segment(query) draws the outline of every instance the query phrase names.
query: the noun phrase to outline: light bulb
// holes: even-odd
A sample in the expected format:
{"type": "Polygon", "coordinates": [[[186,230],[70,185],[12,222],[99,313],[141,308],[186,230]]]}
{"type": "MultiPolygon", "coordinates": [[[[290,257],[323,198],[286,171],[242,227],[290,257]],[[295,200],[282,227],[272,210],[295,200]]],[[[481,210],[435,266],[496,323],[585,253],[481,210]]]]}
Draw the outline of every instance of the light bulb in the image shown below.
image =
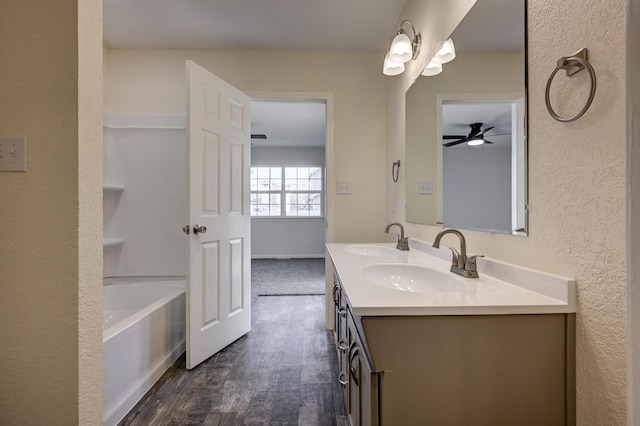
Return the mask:
{"type": "Polygon", "coordinates": [[[403,63],[394,62],[390,58],[390,54],[388,51],[384,59],[383,68],[383,74],[389,76],[393,76],[398,75],[404,72],[405,68],[403,63]]]}
{"type": "Polygon", "coordinates": [[[433,59],[433,61],[442,64],[447,63],[453,60],[456,56],[455,51],[455,47],[451,38],[448,38],[443,45],[436,55],[433,59]]]}
{"type": "Polygon", "coordinates": [[[421,75],[426,76],[434,76],[441,73],[442,71],[442,65],[438,63],[431,61],[425,68],[422,72],[421,75]]]}
{"type": "Polygon", "coordinates": [[[400,32],[393,39],[389,53],[389,57],[393,62],[400,63],[405,63],[412,59],[413,55],[412,44],[410,39],[404,32],[400,32]]]}
{"type": "Polygon", "coordinates": [[[485,141],[481,138],[477,139],[474,139],[467,142],[469,146],[476,146],[484,144],[485,141]]]}

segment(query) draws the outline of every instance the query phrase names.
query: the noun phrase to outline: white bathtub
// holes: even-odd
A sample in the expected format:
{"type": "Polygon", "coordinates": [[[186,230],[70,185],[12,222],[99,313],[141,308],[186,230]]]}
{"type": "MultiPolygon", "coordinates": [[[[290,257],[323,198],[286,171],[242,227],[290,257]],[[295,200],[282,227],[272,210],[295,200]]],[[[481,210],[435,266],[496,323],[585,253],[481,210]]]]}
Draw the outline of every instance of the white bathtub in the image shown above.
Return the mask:
{"type": "Polygon", "coordinates": [[[121,278],[105,280],[103,294],[103,423],[109,426],[117,424],[182,353],[185,348],[185,279],[163,279],[121,278]]]}

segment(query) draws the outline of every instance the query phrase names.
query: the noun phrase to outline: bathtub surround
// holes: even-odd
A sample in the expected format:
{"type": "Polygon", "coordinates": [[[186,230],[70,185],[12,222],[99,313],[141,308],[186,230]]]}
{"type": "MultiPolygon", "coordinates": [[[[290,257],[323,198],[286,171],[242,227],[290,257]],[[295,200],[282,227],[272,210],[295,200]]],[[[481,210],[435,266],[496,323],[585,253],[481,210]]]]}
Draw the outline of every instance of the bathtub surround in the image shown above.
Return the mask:
{"type": "Polygon", "coordinates": [[[122,426],[153,426],[169,424],[288,424],[311,425],[348,425],[337,379],[335,348],[324,326],[323,296],[283,296],[279,297],[259,297],[253,308],[252,331],[193,370],[186,371],[183,357],[176,362],[122,422],[122,426]]]}
{"type": "Polygon", "coordinates": [[[187,196],[184,190],[187,184],[187,173],[186,169],[187,147],[184,114],[115,114],[106,112],[104,116],[104,220],[103,224],[105,240],[123,242],[104,247],[104,277],[159,276],[182,276],[186,275],[185,245],[186,241],[182,229],[186,215],[187,196]],[[118,190],[108,190],[111,186],[118,190]]]}

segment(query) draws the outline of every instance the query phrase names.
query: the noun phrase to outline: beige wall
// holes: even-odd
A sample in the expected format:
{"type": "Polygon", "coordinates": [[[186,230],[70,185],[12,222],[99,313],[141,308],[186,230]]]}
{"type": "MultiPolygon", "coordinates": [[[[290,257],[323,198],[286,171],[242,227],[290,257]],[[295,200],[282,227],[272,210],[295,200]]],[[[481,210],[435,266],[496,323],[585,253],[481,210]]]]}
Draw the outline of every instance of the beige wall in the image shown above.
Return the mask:
{"type": "Polygon", "coordinates": [[[99,122],[95,121],[101,102],[100,39],[95,33],[101,26],[102,3],[98,0],[83,2],[79,12],[77,1],[65,0],[54,2],[36,0],[27,2],[3,2],[0,30],[0,52],[3,59],[0,69],[0,135],[26,135],[28,142],[28,169],[26,173],[0,173],[0,260],[0,282],[2,286],[0,301],[0,361],[2,378],[0,384],[0,425],[40,424],[63,425],[84,424],[98,424],[101,420],[101,320],[99,315],[101,266],[101,143],[99,122]],[[86,44],[77,42],[85,32],[93,34],[86,44]],[[87,406],[80,409],[80,401],[87,406]],[[98,55],[92,53],[97,47],[98,55]]]}
{"type": "Polygon", "coordinates": [[[381,172],[385,167],[385,85],[382,73],[382,54],[349,52],[287,52],[231,50],[125,50],[109,49],[105,55],[106,71],[105,111],[117,113],[185,113],[185,60],[192,59],[226,81],[251,95],[262,97],[266,93],[306,93],[312,98],[316,92],[320,97],[331,94],[333,110],[332,131],[327,149],[328,242],[383,241],[386,221],[385,200],[387,175],[381,172]],[[335,196],[337,179],[352,181],[352,194],[335,196]]]}
{"type": "MultiPolygon", "coordinates": [[[[626,139],[625,76],[625,0],[569,2],[558,0],[529,0],[529,87],[529,199],[531,206],[528,238],[465,231],[469,251],[546,271],[575,277],[578,284],[577,343],[577,417],[579,425],[623,425],[626,419],[625,323],[626,319],[625,150],[626,139]],[[576,123],[565,124],[554,121],[547,112],[544,101],[545,84],[558,58],[572,53],[582,47],[588,47],[591,62],[598,76],[598,90],[591,109],[576,123]]],[[[387,120],[388,153],[395,158],[404,157],[404,91],[412,81],[410,75],[387,81],[387,120]]],[[[568,116],[581,108],[589,88],[585,72],[569,80],[559,74],[554,90],[566,96],[564,101],[556,101],[558,112],[568,116]]],[[[404,193],[401,183],[389,188],[388,213],[391,218],[404,220],[404,193]]],[[[440,228],[422,225],[410,225],[407,232],[412,236],[431,241],[440,228]]]]}

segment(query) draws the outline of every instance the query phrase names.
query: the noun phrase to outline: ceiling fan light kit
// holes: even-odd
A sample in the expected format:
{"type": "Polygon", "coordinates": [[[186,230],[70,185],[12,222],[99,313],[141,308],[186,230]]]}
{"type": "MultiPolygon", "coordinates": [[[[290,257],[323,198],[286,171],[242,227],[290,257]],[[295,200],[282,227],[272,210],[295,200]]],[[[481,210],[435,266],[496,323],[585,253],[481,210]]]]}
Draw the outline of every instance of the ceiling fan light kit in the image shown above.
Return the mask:
{"type": "Polygon", "coordinates": [[[468,125],[471,129],[468,135],[443,135],[443,139],[447,140],[450,139],[456,139],[455,141],[442,144],[445,147],[450,147],[465,143],[471,146],[477,146],[485,144],[494,144],[484,138],[485,134],[494,128],[494,126],[492,126],[482,129],[483,123],[472,123],[468,125]]]}

